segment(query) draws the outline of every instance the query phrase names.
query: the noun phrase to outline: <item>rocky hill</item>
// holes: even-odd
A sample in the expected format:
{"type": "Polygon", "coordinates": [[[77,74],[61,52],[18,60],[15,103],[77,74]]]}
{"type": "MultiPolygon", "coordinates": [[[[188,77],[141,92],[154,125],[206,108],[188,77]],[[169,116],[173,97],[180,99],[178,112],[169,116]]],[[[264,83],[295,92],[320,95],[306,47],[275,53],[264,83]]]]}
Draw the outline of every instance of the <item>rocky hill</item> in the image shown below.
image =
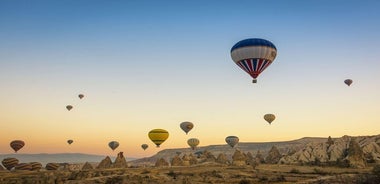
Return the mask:
{"type": "Polygon", "coordinates": [[[225,155],[226,159],[232,162],[232,156],[237,149],[244,154],[248,154],[264,163],[266,162],[270,163],[287,164],[336,165],[344,166],[363,167],[368,163],[380,163],[380,135],[368,136],[358,136],[354,137],[345,135],[345,136],[338,138],[333,138],[329,137],[323,138],[314,138],[310,137],[302,138],[297,140],[280,142],[252,143],[240,143],[234,148],[232,148],[227,145],[213,145],[200,147],[196,150],[191,150],[190,148],[172,149],[163,150],[151,157],[134,160],[128,163],[133,166],[146,165],[155,165],[156,161],[160,159],[163,159],[169,162],[176,156],[180,156],[193,155],[199,158],[206,152],[215,156],[216,157],[221,154],[225,155]]]}

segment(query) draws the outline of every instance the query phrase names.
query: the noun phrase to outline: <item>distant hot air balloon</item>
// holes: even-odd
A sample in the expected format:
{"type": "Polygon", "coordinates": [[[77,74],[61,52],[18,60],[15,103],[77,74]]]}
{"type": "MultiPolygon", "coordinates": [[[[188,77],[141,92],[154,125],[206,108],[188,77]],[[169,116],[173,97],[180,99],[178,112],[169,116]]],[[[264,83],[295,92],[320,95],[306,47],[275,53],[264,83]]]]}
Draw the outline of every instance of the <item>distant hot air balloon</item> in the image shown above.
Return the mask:
{"type": "Polygon", "coordinates": [[[59,168],[59,164],[57,163],[47,163],[45,167],[46,170],[57,170],[59,168]]]}
{"type": "Polygon", "coordinates": [[[67,142],[70,146],[73,142],[73,140],[69,139],[71,140],[67,140],[67,142]]]}
{"type": "Polygon", "coordinates": [[[156,144],[157,147],[161,147],[160,146],[169,136],[169,135],[168,131],[167,131],[163,129],[155,129],[151,130],[148,134],[148,135],[151,141],[155,144],[156,144]]]}
{"type": "Polygon", "coordinates": [[[15,166],[15,170],[32,170],[32,165],[29,163],[20,163],[16,165],[15,166]]]}
{"type": "Polygon", "coordinates": [[[189,131],[194,127],[193,123],[189,122],[182,122],[180,125],[180,127],[187,135],[189,131]]]}
{"type": "Polygon", "coordinates": [[[190,140],[189,138],[187,142],[188,144],[192,149],[192,150],[196,150],[195,149],[199,144],[200,143],[199,139],[195,138],[190,138],[190,140]]]}
{"type": "Polygon", "coordinates": [[[275,116],[274,114],[265,114],[264,117],[265,120],[270,124],[274,121],[276,117],[275,116]]]}
{"type": "Polygon", "coordinates": [[[42,168],[42,164],[38,162],[30,162],[30,163],[32,167],[32,169],[30,170],[36,171],[40,170],[42,168]]]}
{"type": "Polygon", "coordinates": [[[142,144],[141,146],[143,150],[146,150],[148,148],[148,144],[142,144]]]}
{"type": "Polygon", "coordinates": [[[83,94],[79,94],[78,96],[81,100],[84,96],[83,94]]]}
{"type": "Polygon", "coordinates": [[[120,144],[116,141],[112,141],[110,142],[109,142],[108,146],[114,151],[119,145],[120,144]]]}
{"type": "Polygon", "coordinates": [[[23,147],[24,147],[25,144],[24,141],[20,140],[15,140],[10,143],[10,147],[17,153],[17,151],[21,149],[23,147]]]}
{"type": "Polygon", "coordinates": [[[231,55],[232,59],[236,64],[253,78],[253,83],[257,82],[257,78],[260,74],[262,72],[273,62],[277,54],[277,50],[274,44],[267,40],[258,38],[251,38],[249,39],[241,40],[232,47],[231,51],[231,55]]]}
{"type": "Polygon", "coordinates": [[[348,86],[350,86],[353,82],[354,81],[350,79],[346,79],[345,81],[344,79],[344,83],[348,86]]]}
{"type": "Polygon", "coordinates": [[[229,136],[225,138],[226,143],[232,147],[232,148],[239,142],[239,138],[236,136],[229,136]]]}
{"type": "Polygon", "coordinates": [[[73,107],[72,105],[67,105],[66,108],[69,112],[73,107]]]}
{"type": "Polygon", "coordinates": [[[19,160],[15,158],[6,158],[2,160],[2,163],[5,168],[9,170],[10,170],[14,167],[19,163],[19,160]]]}

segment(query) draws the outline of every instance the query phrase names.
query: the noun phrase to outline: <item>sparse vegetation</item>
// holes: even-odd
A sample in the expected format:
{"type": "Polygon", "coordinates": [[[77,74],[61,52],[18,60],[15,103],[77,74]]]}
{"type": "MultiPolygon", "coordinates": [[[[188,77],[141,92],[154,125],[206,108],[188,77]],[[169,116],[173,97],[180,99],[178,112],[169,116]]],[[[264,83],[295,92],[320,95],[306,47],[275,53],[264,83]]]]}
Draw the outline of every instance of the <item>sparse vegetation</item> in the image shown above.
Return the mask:
{"type": "Polygon", "coordinates": [[[298,169],[294,168],[293,167],[290,171],[290,173],[296,174],[300,174],[300,171],[298,169]]]}

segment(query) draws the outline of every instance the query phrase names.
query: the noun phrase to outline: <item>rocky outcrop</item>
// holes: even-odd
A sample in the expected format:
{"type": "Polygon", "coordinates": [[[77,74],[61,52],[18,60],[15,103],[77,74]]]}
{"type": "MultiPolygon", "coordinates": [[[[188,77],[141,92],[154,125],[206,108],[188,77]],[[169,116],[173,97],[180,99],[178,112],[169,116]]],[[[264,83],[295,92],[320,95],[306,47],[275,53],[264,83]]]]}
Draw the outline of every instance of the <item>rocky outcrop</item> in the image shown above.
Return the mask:
{"type": "Polygon", "coordinates": [[[110,157],[108,155],[106,158],[101,161],[97,167],[97,169],[104,169],[111,168],[112,164],[112,161],[110,157]]]}
{"type": "Polygon", "coordinates": [[[226,155],[224,153],[220,153],[217,158],[216,161],[217,163],[224,164],[228,165],[229,164],[229,160],[228,160],[226,155]]]}
{"type": "Polygon", "coordinates": [[[358,143],[358,142],[355,141],[355,139],[351,139],[350,144],[349,142],[349,147],[347,151],[348,154],[346,158],[345,159],[349,161],[350,167],[365,168],[366,164],[364,154],[362,149],[358,143]]]}
{"type": "Polygon", "coordinates": [[[127,167],[127,163],[125,157],[124,158],[123,152],[119,152],[115,160],[115,161],[112,166],[114,168],[123,168],[127,167]]]}
{"type": "Polygon", "coordinates": [[[282,156],[276,146],[272,146],[271,150],[268,152],[268,156],[265,158],[265,162],[271,164],[277,164],[280,160],[282,156]]]}
{"type": "Polygon", "coordinates": [[[265,163],[265,161],[264,157],[260,151],[261,150],[258,150],[255,157],[255,162],[258,163],[265,163]]]}
{"type": "Polygon", "coordinates": [[[169,164],[164,158],[160,158],[156,161],[155,166],[158,167],[165,167],[169,166],[169,164]]]}
{"type": "Polygon", "coordinates": [[[239,166],[241,166],[246,165],[246,161],[247,159],[245,155],[239,150],[236,150],[232,156],[232,165],[239,166]]]}
{"type": "Polygon", "coordinates": [[[182,166],[183,164],[183,160],[182,162],[181,158],[177,155],[173,157],[171,161],[171,166],[182,166]]]}
{"type": "Polygon", "coordinates": [[[182,158],[182,162],[183,166],[190,166],[190,156],[185,154],[184,154],[182,158]]]}
{"type": "Polygon", "coordinates": [[[199,163],[208,162],[214,162],[216,161],[216,157],[209,151],[205,150],[199,157],[199,163]]]}
{"type": "Polygon", "coordinates": [[[83,166],[81,170],[93,170],[93,166],[88,162],[86,162],[83,166]]]}
{"type": "Polygon", "coordinates": [[[198,162],[197,157],[192,154],[189,155],[190,159],[189,161],[190,165],[194,165],[199,163],[198,162]]]}

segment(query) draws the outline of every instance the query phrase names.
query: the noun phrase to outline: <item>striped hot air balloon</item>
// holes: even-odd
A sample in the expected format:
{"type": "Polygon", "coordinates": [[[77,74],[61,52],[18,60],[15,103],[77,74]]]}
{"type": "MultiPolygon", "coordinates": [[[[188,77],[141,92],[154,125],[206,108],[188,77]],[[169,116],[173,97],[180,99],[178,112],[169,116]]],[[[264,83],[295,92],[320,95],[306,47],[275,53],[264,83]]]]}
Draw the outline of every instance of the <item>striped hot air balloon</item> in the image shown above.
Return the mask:
{"type": "Polygon", "coordinates": [[[241,40],[232,47],[231,52],[231,57],[234,62],[243,70],[250,75],[253,79],[253,83],[257,82],[257,78],[260,74],[262,72],[273,62],[277,54],[277,50],[274,44],[267,40],[258,38],[253,38],[249,39],[241,40]]]}
{"type": "Polygon", "coordinates": [[[24,141],[20,140],[15,140],[10,143],[10,147],[17,153],[17,151],[21,149],[23,147],[24,147],[25,144],[24,141]]]}
{"type": "Polygon", "coordinates": [[[32,170],[32,165],[29,163],[20,163],[15,166],[15,170],[32,170]]]}
{"type": "Polygon", "coordinates": [[[38,171],[42,168],[42,164],[38,162],[30,162],[30,164],[32,167],[32,169],[30,170],[34,171],[38,171]]]}
{"type": "Polygon", "coordinates": [[[10,170],[14,167],[19,163],[19,160],[15,158],[7,158],[3,159],[2,163],[5,168],[9,170],[10,170]]]}
{"type": "Polygon", "coordinates": [[[195,138],[189,138],[187,142],[189,146],[190,146],[192,150],[196,150],[195,149],[199,144],[200,143],[199,139],[195,138]]]}
{"type": "Polygon", "coordinates": [[[151,141],[155,144],[156,144],[157,147],[161,147],[160,146],[169,136],[169,135],[168,131],[167,131],[163,129],[155,129],[151,130],[148,134],[148,135],[151,141]]]}
{"type": "Polygon", "coordinates": [[[110,141],[112,142],[109,142],[108,146],[114,151],[119,145],[119,142],[115,141],[110,141]]]}
{"type": "Polygon", "coordinates": [[[59,164],[57,163],[47,163],[45,167],[47,171],[48,170],[57,170],[59,168],[59,164]]]}

